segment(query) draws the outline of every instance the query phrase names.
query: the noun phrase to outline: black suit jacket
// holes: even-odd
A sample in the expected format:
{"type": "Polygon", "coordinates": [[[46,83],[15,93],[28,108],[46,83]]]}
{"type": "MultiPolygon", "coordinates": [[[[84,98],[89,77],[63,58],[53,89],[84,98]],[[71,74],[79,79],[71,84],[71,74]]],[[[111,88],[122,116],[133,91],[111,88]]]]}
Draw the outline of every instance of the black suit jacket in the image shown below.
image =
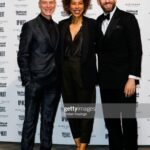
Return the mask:
{"type": "Polygon", "coordinates": [[[141,71],[141,62],[142,50],[140,32],[138,24],[136,19],[135,16],[129,13],[122,11],[117,8],[104,35],[103,34],[101,30],[102,19],[102,15],[98,17],[97,22],[98,31],[97,40],[98,61],[99,67],[99,79],[101,88],[109,89],[120,88],[124,88],[124,87],[129,75],[132,75],[140,77],[141,71]]]}
{"type": "Polygon", "coordinates": [[[44,24],[42,19],[39,14],[39,16],[34,19],[30,21],[25,23],[22,28],[22,30],[20,36],[20,40],[18,56],[18,64],[20,68],[22,83],[24,85],[31,80],[35,80],[41,82],[41,83],[52,82],[54,81],[57,75],[56,72],[57,72],[56,61],[56,51],[58,46],[59,40],[59,31],[58,26],[53,20],[52,22],[53,30],[51,31],[53,35],[51,38],[44,24]]]}
{"type": "MultiPolygon", "coordinates": [[[[95,47],[96,45],[96,21],[93,19],[85,17],[83,17],[83,41],[81,53],[81,74],[83,81],[84,84],[86,88],[92,88],[95,86],[97,79],[96,59],[95,47]]],[[[69,26],[71,23],[71,17],[69,18],[64,20],[59,23],[60,35],[60,48],[61,65],[63,65],[64,60],[64,56],[65,44],[64,40],[66,35],[66,31],[68,30],[69,26]]]]}

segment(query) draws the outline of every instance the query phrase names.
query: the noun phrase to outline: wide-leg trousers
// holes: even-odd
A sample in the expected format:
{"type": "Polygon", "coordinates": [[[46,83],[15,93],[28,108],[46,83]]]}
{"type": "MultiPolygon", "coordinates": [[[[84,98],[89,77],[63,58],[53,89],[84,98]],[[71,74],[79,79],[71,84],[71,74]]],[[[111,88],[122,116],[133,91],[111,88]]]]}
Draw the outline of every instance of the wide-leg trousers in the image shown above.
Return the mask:
{"type": "MultiPolygon", "coordinates": [[[[64,105],[69,103],[70,104],[79,104],[79,105],[84,103],[86,104],[88,103],[95,104],[95,99],[96,99],[95,95],[96,95],[95,87],[94,87],[90,89],[86,89],[84,86],[81,75],[81,68],[80,59],[77,57],[72,57],[67,60],[64,61],[63,69],[62,88],[62,94],[64,105]]],[[[81,143],[87,143],[87,145],[90,141],[91,133],[92,133],[93,125],[94,118],[84,118],[80,117],[82,118],[67,118],[69,122],[69,123],[73,138],[75,139],[80,137],[81,143]]]]}

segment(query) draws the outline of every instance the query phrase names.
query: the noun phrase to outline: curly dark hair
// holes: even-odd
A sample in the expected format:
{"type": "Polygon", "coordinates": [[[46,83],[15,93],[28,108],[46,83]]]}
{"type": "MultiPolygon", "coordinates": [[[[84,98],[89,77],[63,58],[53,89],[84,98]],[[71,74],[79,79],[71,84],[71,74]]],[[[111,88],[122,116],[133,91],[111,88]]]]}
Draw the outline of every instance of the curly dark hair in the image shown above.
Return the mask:
{"type": "MultiPolygon", "coordinates": [[[[69,8],[70,6],[71,0],[62,0],[64,10],[69,16],[71,13],[69,8]]],[[[84,12],[82,13],[86,13],[87,10],[90,4],[91,0],[83,0],[84,6],[84,12]]]]}

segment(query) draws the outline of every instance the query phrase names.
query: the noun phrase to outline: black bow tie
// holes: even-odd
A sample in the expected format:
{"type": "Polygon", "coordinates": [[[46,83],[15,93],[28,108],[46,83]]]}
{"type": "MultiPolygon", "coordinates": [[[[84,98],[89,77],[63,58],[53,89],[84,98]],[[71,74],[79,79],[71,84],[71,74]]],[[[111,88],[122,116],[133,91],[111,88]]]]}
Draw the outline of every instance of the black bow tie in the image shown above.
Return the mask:
{"type": "Polygon", "coordinates": [[[108,21],[110,18],[110,14],[105,15],[103,14],[102,16],[103,20],[107,19],[108,21]]]}

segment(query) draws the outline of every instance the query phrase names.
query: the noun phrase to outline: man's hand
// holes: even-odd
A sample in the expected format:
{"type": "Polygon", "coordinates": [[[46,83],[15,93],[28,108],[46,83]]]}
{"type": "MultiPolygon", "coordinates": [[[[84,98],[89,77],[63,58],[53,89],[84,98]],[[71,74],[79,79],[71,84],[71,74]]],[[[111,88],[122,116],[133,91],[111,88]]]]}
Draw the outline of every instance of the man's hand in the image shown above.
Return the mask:
{"type": "Polygon", "coordinates": [[[129,78],[125,85],[124,92],[126,97],[130,97],[131,96],[135,93],[136,89],[135,79],[129,78]]]}

